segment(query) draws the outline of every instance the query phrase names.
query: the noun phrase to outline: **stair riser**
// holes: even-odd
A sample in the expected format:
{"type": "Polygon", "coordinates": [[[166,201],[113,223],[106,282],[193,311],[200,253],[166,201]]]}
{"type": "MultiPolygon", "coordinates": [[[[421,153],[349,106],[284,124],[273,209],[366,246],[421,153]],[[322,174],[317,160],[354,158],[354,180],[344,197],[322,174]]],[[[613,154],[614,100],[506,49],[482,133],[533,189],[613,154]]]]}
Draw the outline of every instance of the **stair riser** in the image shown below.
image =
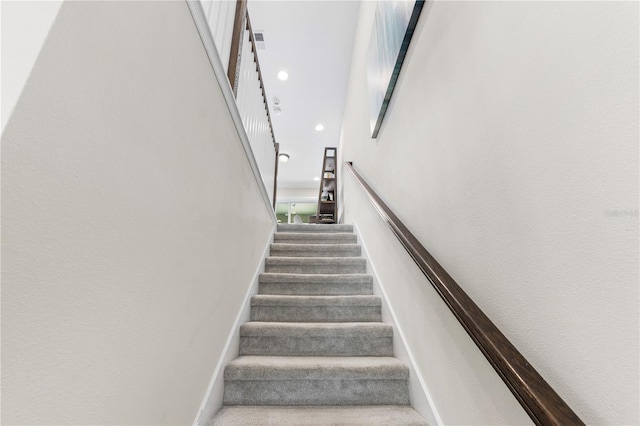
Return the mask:
{"type": "Polygon", "coordinates": [[[259,293],[270,295],[373,295],[372,284],[357,283],[353,284],[339,284],[325,283],[327,284],[313,283],[309,284],[303,283],[259,283],[259,293]]]}
{"type": "MultiPolygon", "coordinates": [[[[360,247],[355,247],[347,249],[339,249],[327,251],[328,250],[310,250],[291,248],[284,248],[272,247],[270,251],[270,256],[297,257],[358,257],[361,253],[360,247]]],[[[302,245],[303,249],[306,246],[302,245]]]]}
{"type": "Polygon", "coordinates": [[[366,265],[362,264],[325,265],[301,264],[267,264],[265,268],[265,272],[270,273],[288,273],[311,274],[353,274],[366,273],[366,265]]]}
{"type": "Polygon", "coordinates": [[[392,405],[409,405],[408,380],[394,379],[387,380],[365,379],[350,380],[346,379],[314,379],[306,380],[230,380],[225,382],[223,405],[291,405],[295,406],[306,405],[375,405],[379,404],[392,405]]]}
{"type": "Polygon", "coordinates": [[[393,350],[392,337],[377,337],[364,334],[356,337],[308,337],[300,338],[273,336],[261,337],[254,336],[240,337],[240,355],[281,356],[393,356],[393,350]]]}
{"type": "Polygon", "coordinates": [[[381,322],[381,310],[380,306],[303,306],[299,307],[291,306],[251,306],[251,321],[284,322],[381,322]]]}

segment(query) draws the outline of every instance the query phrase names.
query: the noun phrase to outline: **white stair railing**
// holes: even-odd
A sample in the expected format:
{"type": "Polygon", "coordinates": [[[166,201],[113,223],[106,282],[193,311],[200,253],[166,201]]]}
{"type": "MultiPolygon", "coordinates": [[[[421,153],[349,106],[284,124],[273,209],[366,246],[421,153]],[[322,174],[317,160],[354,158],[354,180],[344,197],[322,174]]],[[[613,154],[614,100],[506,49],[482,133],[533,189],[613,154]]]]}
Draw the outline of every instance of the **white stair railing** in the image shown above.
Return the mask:
{"type": "Polygon", "coordinates": [[[236,98],[240,114],[265,185],[268,188],[273,187],[275,176],[275,158],[276,152],[274,139],[261,74],[253,40],[253,34],[250,25],[245,26],[240,59],[236,98]]]}
{"type": "Polygon", "coordinates": [[[199,0],[210,34],[213,39],[220,59],[228,76],[235,98],[238,111],[263,183],[272,206],[275,206],[275,197],[277,174],[276,162],[278,152],[271,121],[253,34],[248,13],[246,9],[246,0],[231,1],[227,0],[199,0]]]}
{"type": "Polygon", "coordinates": [[[236,9],[236,1],[220,0],[200,0],[204,14],[207,23],[221,60],[224,67],[225,72],[228,72],[229,60],[233,36],[234,20],[236,9]]]}

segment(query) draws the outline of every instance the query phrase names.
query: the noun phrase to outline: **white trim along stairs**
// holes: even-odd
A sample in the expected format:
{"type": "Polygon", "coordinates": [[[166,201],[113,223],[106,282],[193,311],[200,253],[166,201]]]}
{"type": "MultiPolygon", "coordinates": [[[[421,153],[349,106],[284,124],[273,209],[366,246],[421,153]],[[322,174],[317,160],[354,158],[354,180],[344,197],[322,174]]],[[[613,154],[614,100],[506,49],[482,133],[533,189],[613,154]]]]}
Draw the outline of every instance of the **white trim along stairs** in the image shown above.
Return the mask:
{"type": "Polygon", "coordinates": [[[366,259],[362,257],[352,225],[295,225],[279,224],[265,266],[265,272],[259,276],[259,293],[251,299],[251,321],[241,326],[239,356],[224,368],[223,408],[208,422],[208,426],[265,425],[426,425],[427,421],[410,406],[408,366],[393,356],[393,326],[381,322],[381,298],[373,295],[373,277],[366,273],[366,259]]]}

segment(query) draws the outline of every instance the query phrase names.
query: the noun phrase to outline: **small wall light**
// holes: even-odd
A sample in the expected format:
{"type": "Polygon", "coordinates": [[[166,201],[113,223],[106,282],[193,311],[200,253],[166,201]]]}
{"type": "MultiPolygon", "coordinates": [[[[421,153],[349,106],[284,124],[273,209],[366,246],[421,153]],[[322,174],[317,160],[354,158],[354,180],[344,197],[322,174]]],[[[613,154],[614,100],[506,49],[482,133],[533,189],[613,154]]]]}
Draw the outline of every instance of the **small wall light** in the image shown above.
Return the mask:
{"type": "Polygon", "coordinates": [[[285,153],[281,153],[280,155],[279,153],[279,161],[282,163],[286,163],[289,159],[289,155],[285,153]]]}

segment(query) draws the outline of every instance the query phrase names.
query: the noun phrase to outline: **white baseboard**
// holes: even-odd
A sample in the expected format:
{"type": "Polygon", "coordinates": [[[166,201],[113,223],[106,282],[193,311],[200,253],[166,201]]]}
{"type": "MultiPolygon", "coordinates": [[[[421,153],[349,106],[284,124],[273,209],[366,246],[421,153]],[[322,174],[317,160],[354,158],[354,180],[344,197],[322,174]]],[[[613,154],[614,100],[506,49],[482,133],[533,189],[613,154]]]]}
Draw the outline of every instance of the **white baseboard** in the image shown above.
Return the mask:
{"type": "Polygon", "coordinates": [[[368,254],[366,241],[362,236],[356,223],[354,223],[354,231],[362,248],[362,256],[367,259],[367,271],[373,275],[374,293],[381,296],[382,300],[382,313],[383,321],[391,324],[394,330],[394,335],[401,339],[394,339],[394,355],[408,365],[410,372],[410,397],[413,408],[426,418],[430,425],[441,425],[443,423],[432,398],[422,375],[408,344],[401,326],[398,322],[395,312],[388,299],[384,284],[378,280],[375,265],[371,260],[368,254]]]}
{"type": "MultiPolygon", "coordinates": [[[[250,305],[251,297],[258,293],[259,276],[264,270],[265,260],[269,253],[270,246],[273,240],[273,231],[272,236],[267,242],[263,251],[261,261],[258,265],[252,277],[252,284],[248,289],[228,336],[221,355],[216,365],[206,392],[197,415],[193,423],[194,426],[204,426],[218,410],[222,407],[224,386],[224,381],[223,372],[226,365],[238,356],[239,352],[239,327],[250,320],[250,305]]],[[[276,228],[274,224],[274,233],[276,228]]]]}

